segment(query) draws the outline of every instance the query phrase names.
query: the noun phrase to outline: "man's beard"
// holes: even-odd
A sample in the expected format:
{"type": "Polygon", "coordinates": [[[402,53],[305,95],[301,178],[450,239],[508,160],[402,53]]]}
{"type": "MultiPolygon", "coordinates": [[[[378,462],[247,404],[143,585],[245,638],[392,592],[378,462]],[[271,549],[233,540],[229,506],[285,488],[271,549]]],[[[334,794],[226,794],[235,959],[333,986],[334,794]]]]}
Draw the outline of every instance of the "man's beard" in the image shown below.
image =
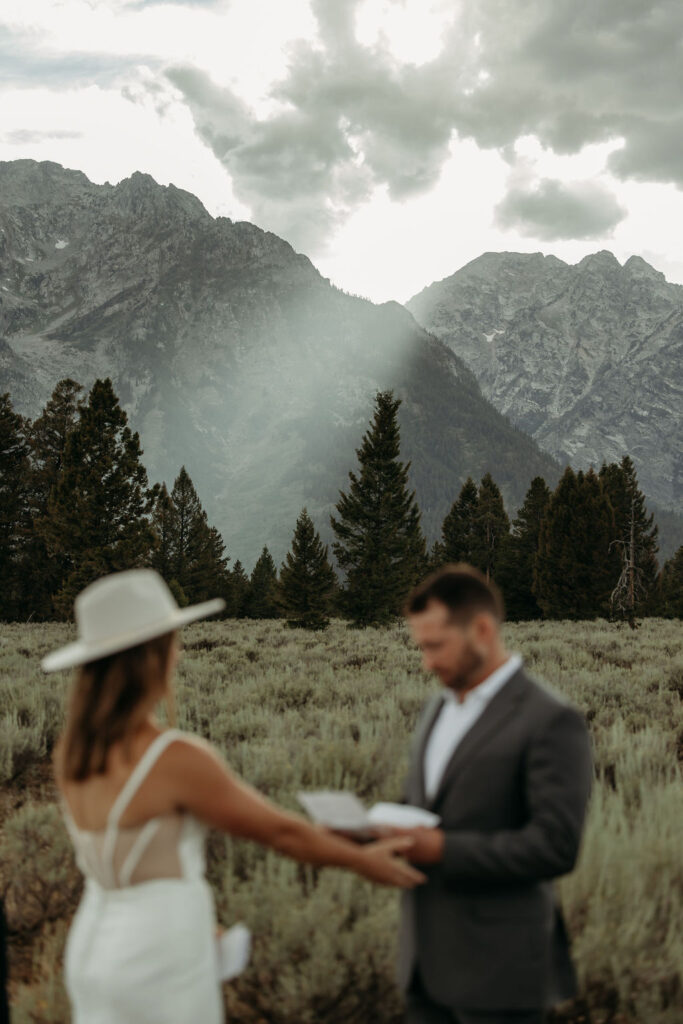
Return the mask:
{"type": "Polygon", "coordinates": [[[463,651],[457,670],[448,678],[446,685],[451,689],[459,693],[463,693],[470,689],[473,681],[485,660],[485,656],[476,651],[472,644],[468,644],[463,651]]]}

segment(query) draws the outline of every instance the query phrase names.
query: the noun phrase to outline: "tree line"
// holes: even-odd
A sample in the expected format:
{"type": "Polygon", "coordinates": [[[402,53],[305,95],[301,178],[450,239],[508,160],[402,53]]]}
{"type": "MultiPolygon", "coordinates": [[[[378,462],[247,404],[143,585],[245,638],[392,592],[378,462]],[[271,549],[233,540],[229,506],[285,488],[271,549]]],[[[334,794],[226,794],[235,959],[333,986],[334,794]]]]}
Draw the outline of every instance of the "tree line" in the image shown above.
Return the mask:
{"type": "Polygon", "coordinates": [[[468,477],[444,519],[440,538],[428,549],[415,496],[408,483],[410,464],[400,461],[399,400],[390,392],[377,393],[373,418],[356,453],[358,463],[331,516],[332,546],[341,581],[305,507],[295,525],[290,549],[279,571],[265,546],[249,576],[239,560],[230,567],[222,536],[210,523],[186,468],[182,466],[170,490],[165,483],[149,486],[138,435],[132,431],[109,379],[97,380],[86,397],[77,381],[60,380],[40,416],[32,422],[14,411],[8,394],[0,396],[0,571],[4,584],[0,599],[0,620],[69,619],[75,595],[98,576],[130,567],[152,566],[166,579],[180,605],[222,595],[228,617],[286,618],[290,625],[324,629],[332,615],[342,615],[358,626],[387,623],[399,616],[407,592],[427,572],[451,561],[472,563],[502,588],[510,619],[614,617],[632,622],[642,615],[683,615],[683,547],[660,569],[657,560],[657,528],[647,511],[631,458],[584,472],[567,468],[554,491],[538,476],[511,523],[500,490],[489,472],[478,483],[468,477]]]}

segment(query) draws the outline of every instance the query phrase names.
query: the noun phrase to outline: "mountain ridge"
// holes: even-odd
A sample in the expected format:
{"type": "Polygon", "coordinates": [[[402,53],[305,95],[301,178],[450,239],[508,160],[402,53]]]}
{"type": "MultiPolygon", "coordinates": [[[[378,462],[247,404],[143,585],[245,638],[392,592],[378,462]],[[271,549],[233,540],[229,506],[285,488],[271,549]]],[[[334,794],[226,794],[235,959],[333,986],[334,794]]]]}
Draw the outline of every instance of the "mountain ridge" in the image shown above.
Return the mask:
{"type": "Polygon", "coordinates": [[[557,459],[582,469],[629,454],[633,458],[645,493],[656,503],[679,514],[683,509],[683,451],[679,410],[683,393],[683,286],[671,283],[639,256],[631,256],[622,266],[612,253],[604,249],[570,266],[552,255],[510,253],[485,253],[453,274],[426,287],[406,304],[419,322],[448,345],[473,371],[486,397],[557,459]]]}
{"type": "Polygon", "coordinates": [[[68,375],[88,387],[96,377],[110,376],[134,429],[139,430],[150,479],[170,482],[185,463],[211,519],[224,535],[230,556],[252,563],[265,543],[278,561],[285,555],[300,508],[305,504],[329,541],[329,513],[355,462],[354,454],[371,415],[375,391],[393,388],[403,401],[400,413],[404,457],[412,462],[411,473],[428,535],[433,539],[465,476],[493,472],[511,509],[519,504],[533,475],[544,475],[552,484],[561,467],[483,398],[478,383],[466,365],[396,302],[378,306],[337,289],[284,240],[249,223],[211,217],[196,197],[138,173],[116,185],[98,185],[58,164],[0,163],[0,388],[10,391],[17,411],[35,417],[58,379],[68,375]]]}

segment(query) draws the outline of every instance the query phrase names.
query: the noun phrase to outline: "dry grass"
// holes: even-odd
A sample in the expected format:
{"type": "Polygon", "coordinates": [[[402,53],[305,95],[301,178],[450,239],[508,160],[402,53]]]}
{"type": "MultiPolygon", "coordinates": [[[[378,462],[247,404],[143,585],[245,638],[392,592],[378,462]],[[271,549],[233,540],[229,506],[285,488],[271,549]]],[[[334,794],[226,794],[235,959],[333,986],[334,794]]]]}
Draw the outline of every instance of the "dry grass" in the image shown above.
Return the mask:
{"type": "MultiPolygon", "coordinates": [[[[679,621],[648,620],[637,632],[606,623],[531,623],[506,626],[508,647],[522,651],[530,669],[585,710],[593,732],[598,776],[579,866],[560,883],[580,978],[596,1024],[679,1024],[683,1019],[683,801],[683,644],[679,621]]],[[[278,622],[227,622],[195,625],[184,632],[185,652],[177,678],[179,725],[212,739],[239,773],[285,807],[294,808],[296,789],[323,786],[351,788],[368,801],[398,796],[411,730],[421,703],[431,688],[404,629],[351,631],[336,621],[325,634],[294,633],[278,622]]],[[[210,876],[223,922],[243,919],[255,930],[255,966],[225,992],[229,1020],[254,1024],[339,1024],[343,1021],[399,1021],[401,1004],[391,981],[397,897],[338,871],[313,872],[252,846],[215,835],[210,840],[210,876]]],[[[68,1021],[58,962],[73,901],[73,877],[62,857],[40,846],[51,815],[22,805],[49,803],[53,795],[43,767],[61,721],[67,677],[44,677],[37,666],[41,655],[71,637],[70,627],[53,624],[3,627],[0,645],[0,839],[4,885],[9,864],[26,913],[12,908],[15,1019],[20,1023],[68,1021]],[[46,877],[70,895],[66,902],[47,898],[46,877]],[[31,842],[32,858],[19,860],[18,847],[31,842]]]]}

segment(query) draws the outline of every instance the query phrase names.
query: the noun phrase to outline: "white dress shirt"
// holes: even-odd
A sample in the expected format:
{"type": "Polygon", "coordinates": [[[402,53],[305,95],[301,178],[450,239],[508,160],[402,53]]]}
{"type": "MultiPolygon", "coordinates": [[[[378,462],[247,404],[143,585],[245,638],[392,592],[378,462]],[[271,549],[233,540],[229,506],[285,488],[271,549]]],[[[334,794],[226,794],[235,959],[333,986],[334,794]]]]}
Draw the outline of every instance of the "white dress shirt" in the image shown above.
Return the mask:
{"type": "Polygon", "coordinates": [[[466,693],[464,700],[460,702],[454,691],[446,688],[444,701],[426,745],[424,757],[424,769],[425,791],[428,798],[432,799],[436,794],[445,769],[459,743],[481,715],[492,698],[518,670],[522,664],[522,657],[515,653],[481,683],[466,693]]]}

